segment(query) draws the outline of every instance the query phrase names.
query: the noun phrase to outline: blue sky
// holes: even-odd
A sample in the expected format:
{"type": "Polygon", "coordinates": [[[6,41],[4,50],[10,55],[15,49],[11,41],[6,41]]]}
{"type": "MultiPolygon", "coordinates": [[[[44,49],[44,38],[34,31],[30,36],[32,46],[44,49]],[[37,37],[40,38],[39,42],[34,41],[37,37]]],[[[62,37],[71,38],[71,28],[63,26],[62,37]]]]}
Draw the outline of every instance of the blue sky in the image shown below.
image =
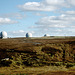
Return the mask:
{"type": "Polygon", "coordinates": [[[37,37],[38,36],[43,36],[44,34],[48,34],[52,36],[75,36],[75,7],[74,9],[75,5],[75,0],[0,0],[0,31],[6,31],[8,33],[8,37],[21,37],[26,36],[24,35],[28,32],[32,33],[32,35],[37,37]]]}

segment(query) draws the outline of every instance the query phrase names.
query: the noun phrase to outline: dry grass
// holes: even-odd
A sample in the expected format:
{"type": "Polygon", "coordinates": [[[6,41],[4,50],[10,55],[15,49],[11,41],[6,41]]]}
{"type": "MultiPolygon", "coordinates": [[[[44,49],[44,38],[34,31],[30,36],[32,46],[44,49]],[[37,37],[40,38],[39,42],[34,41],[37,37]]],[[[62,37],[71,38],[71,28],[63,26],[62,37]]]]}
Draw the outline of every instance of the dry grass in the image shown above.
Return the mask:
{"type": "Polygon", "coordinates": [[[55,75],[60,75],[60,73],[64,74],[65,75],[71,74],[73,73],[74,75],[75,67],[74,69],[75,63],[74,64],[75,60],[75,39],[74,37],[72,38],[64,38],[48,39],[43,39],[45,38],[37,39],[22,38],[6,39],[0,39],[0,65],[0,67],[1,65],[0,70],[1,75],[2,73],[7,74],[24,73],[31,75],[45,75],[51,73],[49,74],[54,75],[55,72],[57,74],[55,75]],[[5,58],[10,58],[9,62],[10,61],[12,62],[7,68],[6,65],[3,67],[1,66],[5,64],[6,63],[1,63],[1,59],[5,58]],[[61,72],[64,71],[66,72],[61,72]],[[66,66],[63,66],[64,65],[66,66]],[[73,68],[70,68],[71,67],[73,68]],[[8,70],[8,73],[7,72],[8,70]],[[71,72],[68,72],[69,71],[71,72]]]}
{"type": "Polygon", "coordinates": [[[30,75],[35,75],[44,73],[49,72],[62,71],[68,71],[68,69],[67,69],[63,66],[58,67],[54,66],[46,66],[42,67],[24,67],[26,68],[18,67],[11,67],[13,68],[9,67],[4,67],[0,68],[0,73],[3,74],[21,74],[19,73],[25,74],[23,73],[30,75]]]}
{"type": "Polygon", "coordinates": [[[60,67],[52,66],[45,66],[41,67],[24,67],[26,68],[18,67],[11,67],[13,68],[9,67],[4,67],[0,68],[0,74],[6,74],[4,75],[12,74],[10,75],[15,74],[21,74],[34,75],[61,75],[59,74],[64,75],[74,75],[75,73],[75,68],[71,69],[73,68],[66,69],[68,68],[65,68],[65,66],[58,66],[60,67]]]}

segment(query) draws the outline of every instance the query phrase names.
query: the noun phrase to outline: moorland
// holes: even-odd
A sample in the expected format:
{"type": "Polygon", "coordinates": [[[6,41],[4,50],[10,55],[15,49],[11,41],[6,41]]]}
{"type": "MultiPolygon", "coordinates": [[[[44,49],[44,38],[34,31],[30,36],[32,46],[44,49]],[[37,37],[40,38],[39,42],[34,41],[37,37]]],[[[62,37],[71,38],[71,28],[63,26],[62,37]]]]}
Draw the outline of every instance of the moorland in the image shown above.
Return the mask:
{"type": "Polygon", "coordinates": [[[75,74],[75,37],[56,38],[50,37],[42,38],[44,37],[38,38],[26,38],[22,37],[24,38],[14,38],[0,39],[0,74],[12,74],[29,75],[56,75],[54,74],[59,75],[71,75],[75,74]]]}

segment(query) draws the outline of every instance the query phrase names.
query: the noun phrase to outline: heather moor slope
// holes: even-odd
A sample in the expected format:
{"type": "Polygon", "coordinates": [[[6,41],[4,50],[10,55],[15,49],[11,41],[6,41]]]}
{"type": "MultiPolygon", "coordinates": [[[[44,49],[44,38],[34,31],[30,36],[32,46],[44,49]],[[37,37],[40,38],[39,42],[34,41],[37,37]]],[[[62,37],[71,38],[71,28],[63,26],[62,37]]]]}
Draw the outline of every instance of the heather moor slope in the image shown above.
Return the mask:
{"type": "Polygon", "coordinates": [[[69,68],[75,66],[75,38],[73,37],[67,37],[65,38],[57,38],[51,39],[47,38],[49,39],[39,38],[40,39],[36,38],[32,39],[33,38],[12,38],[4,39],[0,39],[0,67],[4,67],[19,68],[32,67],[36,67],[51,66],[65,66],[65,68],[69,68]]]}

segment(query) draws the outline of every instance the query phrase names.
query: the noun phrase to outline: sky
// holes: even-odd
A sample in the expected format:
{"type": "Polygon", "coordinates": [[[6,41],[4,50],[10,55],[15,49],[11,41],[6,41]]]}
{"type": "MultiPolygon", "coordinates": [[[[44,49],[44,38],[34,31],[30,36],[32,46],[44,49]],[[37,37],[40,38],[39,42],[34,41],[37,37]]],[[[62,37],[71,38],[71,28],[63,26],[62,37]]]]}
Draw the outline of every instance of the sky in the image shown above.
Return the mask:
{"type": "Polygon", "coordinates": [[[49,34],[51,36],[75,36],[75,0],[0,0],[0,32],[2,31],[6,31],[8,35],[8,37],[24,37],[27,32],[28,32],[32,33],[33,37],[40,37],[45,35],[43,34],[49,34]]]}

